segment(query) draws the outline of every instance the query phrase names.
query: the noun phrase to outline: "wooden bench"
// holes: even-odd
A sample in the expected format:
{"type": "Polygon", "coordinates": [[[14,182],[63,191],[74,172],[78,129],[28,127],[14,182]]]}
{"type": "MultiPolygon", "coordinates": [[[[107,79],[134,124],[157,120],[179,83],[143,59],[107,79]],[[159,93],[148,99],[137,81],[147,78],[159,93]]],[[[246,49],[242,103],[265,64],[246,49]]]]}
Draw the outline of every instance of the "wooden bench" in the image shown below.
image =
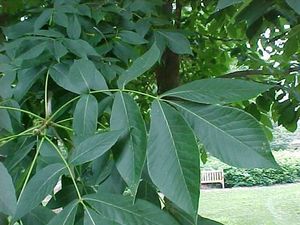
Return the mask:
{"type": "Polygon", "coordinates": [[[225,188],[224,179],[224,174],[223,170],[220,170],[216,171],[201,171],[201,184],[219,183],[222,185],[222,188],[225,188]]]}

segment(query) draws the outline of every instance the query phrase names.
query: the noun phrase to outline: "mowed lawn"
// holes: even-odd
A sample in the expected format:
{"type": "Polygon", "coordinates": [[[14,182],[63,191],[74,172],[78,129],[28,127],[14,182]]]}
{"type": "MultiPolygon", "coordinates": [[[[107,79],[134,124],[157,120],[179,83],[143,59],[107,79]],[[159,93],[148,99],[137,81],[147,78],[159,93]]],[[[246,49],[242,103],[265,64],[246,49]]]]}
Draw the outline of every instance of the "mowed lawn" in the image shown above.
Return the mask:
{"type": "Polygon", "coordinates": [[[202,190],[201,193],[199,214],[205,217],[216,220],[225,224],[226,225],[300,225],[300,184],[295,184],[279,185],[267,187],[242,188],[224,189],[218,189],[202,190]]]}

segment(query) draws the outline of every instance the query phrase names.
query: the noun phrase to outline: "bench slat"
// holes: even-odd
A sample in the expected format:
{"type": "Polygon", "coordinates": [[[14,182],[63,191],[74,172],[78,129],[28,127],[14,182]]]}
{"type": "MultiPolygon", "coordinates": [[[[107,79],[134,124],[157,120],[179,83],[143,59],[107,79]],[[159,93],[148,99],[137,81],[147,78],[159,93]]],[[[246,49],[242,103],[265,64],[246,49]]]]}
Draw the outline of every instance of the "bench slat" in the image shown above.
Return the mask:
{"type": "Polygon", "coordinates": [[[219,171],[202,171],[201,176],[201,184],[217,183],[221,183],[223,189],[225,187],[224,182],[224,174],[223,170],[219,171]]]}

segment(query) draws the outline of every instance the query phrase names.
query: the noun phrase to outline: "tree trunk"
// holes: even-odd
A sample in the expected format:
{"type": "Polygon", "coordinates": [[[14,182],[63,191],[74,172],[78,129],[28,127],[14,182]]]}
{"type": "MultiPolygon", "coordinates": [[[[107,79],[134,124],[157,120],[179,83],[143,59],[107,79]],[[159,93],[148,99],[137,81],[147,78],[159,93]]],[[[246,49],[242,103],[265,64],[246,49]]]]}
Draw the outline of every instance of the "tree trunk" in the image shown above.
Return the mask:
{"type": "MultiPolygon", "coordinates": [[[[180,64],[180,60],[179,56],[171,51],[170,49],[166,48],[165,52],[163,54],[161,62],[161,65],[158,66],[155,72],[156,72],[156,77],[158,89],[158,94],[161,94],[165,92],[178,86],[179,86],[180,82],[179,70],[180,64]]],[[[174,1],[170,0],[167,0],[163,8],[164,12],[171,17],[173,12],[173,5],[172,5],[174,1]]],[[[181,13],[181,6],[178,1],[177,3],[176,1],[176,12],[175,10],[176,18],[175,25],[178,29],[179,28],[181,13]]]]}

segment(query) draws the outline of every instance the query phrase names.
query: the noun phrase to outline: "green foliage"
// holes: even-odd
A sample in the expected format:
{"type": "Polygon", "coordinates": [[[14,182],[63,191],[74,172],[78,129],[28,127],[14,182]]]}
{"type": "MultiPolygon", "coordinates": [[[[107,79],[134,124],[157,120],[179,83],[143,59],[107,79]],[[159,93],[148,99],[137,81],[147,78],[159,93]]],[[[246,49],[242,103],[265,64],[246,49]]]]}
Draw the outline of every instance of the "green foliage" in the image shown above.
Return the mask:
{"type": "Polygon", "coordinates": [[[239,80],[233,80],[221,78],[215,79],[204,79],[185,84],[172,90],[166,92],[161,96],[170,96],[175,97],[194,102],[208,104],[223,104],[241,101],[255,97],[260,93],[264,92],[271,88],[271,86],[267,85],[258,84],[258,83],[247,82],[239,80]]]}
{"type": "MultiPolygon", "coordinates": [[[[260,30],[277,27],[277,21],[281,30],[285,23],[295,26],[296,13],[288,6],[265,0],[260,8],[260,1],[224,1],[179,1],[175,10],[168,9],[162,0],[94,1],[66,0],[34,1],[16,1],[14,6],[6,1],[0,1],[0,25],[5,25],[2,30],[0,54],[0,158],[3,162],[0,166],[0,222],[10,219],[10,225],[18,221],[24,224],[37,224],[40,217],[46,225],[133,224],[219,224],[213,221],[198,216],[200,173],[200,154],[199,145],[203,146],[202,153],[206,151],[232,165],[243,167],[277,167],[265,135],[266,129],[260,122],[269,126],[271,112],[274,120],[293,131],[298,118],[298,95],[297,80],[293,74],[288,78],[280,76],[274,64],[268,65],[257,52],[257,43],[268,41],[261,35],[260,30]],[[228,71],[232,67],[240,67],[272,72],[270,77],[254,77],[252,81],[216,77],[228,71]],[[178,83],[179,63],[183,84],[158,96],[158,68],[165,72],[161,78],[166,83],[178,83]],[[289,14],[276,12],[272,24],[263,22],[270,19],[266,13],[273,10],[274,4],[284,11],[293,12],[290,20],[276,16],[289,14]],[[61,190],[52,194],[53,188],[61,180],[61,190]],[[42,204],[45,197],[53,194],[49,203],[42,204]],[[54,215],[50,210],[64,208],[61,212],[54,215]],[[1,18],[8,13],[4,23],[1,18]],[[159,197],[158,192],[164,194],[164,198],[159,197]],[[166,206],[163,211],[160,201],[166,206]]],[[[288,54],[275,54],[282,70],[286,55],[296,56],[297,50],[288,54]]],[[[283,48],[272,46],[279,51],[283,48]]],[[[296,60],[288,60],[293,65],[296,60]]]]}
{"type": "Polygon", "coordinates": [[[26,186],[21,192],[19,197],[16,211],[13,215],[15,219],[19,219],[25,215],[38,205],[46,196],[52,192],[60,176],[64,173],[65,167],[63,164],[52,164],[42,169],[32,177],[26,186]],[[31,194],[34,193],[34,196],[31,194]]]}
{"type": "Polygon", "coordinates": [[[132,97],[128,94],[122,92],[117,94],[116,94],[114,102],[112,108],[111,118],[110,119],[111,129],[127,130],[115,147],[115,158],[116,166],[118,170],[134,196],[135,196],[138,188],[146,158],[147,140],[147,133],[144,120],[143,121],[142,115],[138,106],[132,97]]]}
{"type": "Polygon", "coordinates": [[[159,60],[161,54],[159,49],[156,45],[155,42],[150,49],[144,54],[134,61],[130,67],[122,73],[118,81],[118,86],[121,87],[125,86],[130,81],[135,79],[146,72],[147,71],[159,60]]]}
{"type": "Polygon", "coordinates": [[[48,225],[52,225],[59,224],[65,225],[74,224],[75,220],[75,218],[78,206],[78,202],[76,200],[65,207],[60,213],[55,216],[49,221],[48,225]]]}
{"type": "Polygon", "coordinates": [[[300,14],[300,5],[298,1],[294,0],[286,0],[286,3],[292,8],[299,14],[300,14]]]}
{"type": "Polygon", "coordinates": [[[272,155],[268,154],[270,147],[267,139],[258,122],[251,116],[237,109],[221,106],[213,105],[209,106],[190,103],[180,103],[175,105],[183,114],[186,119],[191,125],[199,139],[203,144],[205,149],[222,161],[231,165],[239,167],[278,167],[272,155]],[[215,141],[216,138],[223,141],[221,143],[215,141]],[[256,136],[255,141],[251,137],[256,136]],[[260,150],[265,149],[265,152],[260,150]]]}
{"type": "Polygon", "coordinates": [[[110,131],[90,136],[89,136],[78,144],[78,147],[75,147],[74,151],[71,157],[70,156],[70,161],[73,165],[77,165],[94,160],[101,156],[106,152],[115,144],[122,133],[123,131],[118,130],[116,131],[110,131]]]}
{"type": "Polygon", "coordinates": [[[0,211],[8,215],[12,215],[15,213],[16,207],[16,197],[14,192],[14,188],[11,177],[6,169],[3,165],[4,164],[0,163],[0,181],[1,186],[0,189],[1,193],[0,198],[0,211]]]}
{"type": "Polygon", "coordinates": [[[282,167],[279,169],[253,169],[249,170],[233,168],[229,168],[224,170],[225,184],[226,187],[253,186],[266,186],[275,184],[279,184],[292,183],[300,179],[300,165],[287,165],[282,167]]]}
{"type": "Polygon", "coordinates": [[[197,215],[197,213],[199,194],[199,186],[198,188],[200,173],[199,152],[194,134],[186,122],[177,111],[167,104],[156,100],[151,107],[151,122],[149,134],[147,154],[149,174],[153,182],[162,192],[177,205],[192,216],[194,219],[197,215]],[[176,189],[172,188],[175,184],[176,189]],[[185,151],[185,149],[189,149],[189,151],[185,151]],[[162,171],[169,171],[167,173],[162,171]]]}
{"type": "MultiPolygon", "coordinates": [[[[137,225],[139,224],[144,225],[148,225],[163,224],[170,225],[172,224],[177,225],[176,220],[169,215],[165,213],[155,206],[143,200],[137,200],[133,206],[131,197],[123,197],[118,195],[104,194],[100,192],[99,193],[85,196],[84,199],[93,209],[94,214],[103,219],[98,220],[96,224],[101,224],[102,222],[119,224],[125,221],[133,225],[137,225]],[[110,215],[117,215],[113,217],[110,215]]],[[[91,218],[89,220],[93,220],[89,215],[85,215],[91,218]]]]}

